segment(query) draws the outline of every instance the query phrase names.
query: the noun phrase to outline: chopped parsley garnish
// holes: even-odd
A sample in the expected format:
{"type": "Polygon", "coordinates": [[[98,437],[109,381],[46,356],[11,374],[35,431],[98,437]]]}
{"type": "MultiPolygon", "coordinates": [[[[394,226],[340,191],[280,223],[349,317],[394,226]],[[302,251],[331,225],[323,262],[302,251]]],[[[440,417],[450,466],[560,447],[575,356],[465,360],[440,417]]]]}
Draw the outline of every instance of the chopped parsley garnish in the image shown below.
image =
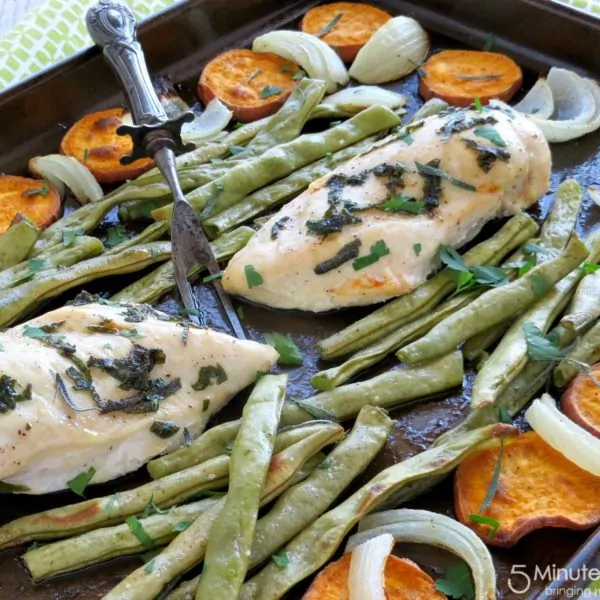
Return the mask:
{"type": "Polygon", "coordinates": [[[277,95],[283,92],[283,88],[282,88],[278,86],[271,86],[267,85],[261,90],[260,94],[260,98],[263,99],[269,98],[269,97],[277,95]]]}
{"type": "Polygon", "coordinates": [[[107,229],[107,240],[105,244],[108,248],[112,248],[123,243],[127,240],[124,225],[120,223],[118,223],[111,227],[107,229]]]}
{"type": "Polygon", "coordinates": [[[278,568],[282,570],[286,568],[289,564],[289,558],[287,553],[283,550],[282,550],[270,556],[272,561],[278,568]]]}
{"type": "Polygon", "coordinates": [[[126,330],[122,330],[118,333],[121,337],[137,339],[142,339],[144,336],[137,331],[137,329],[133,328],[132,329],[126,330]]]}
{"type": "Polygon", "coordinates": [[[411,145],[414,141],[414,138],[405,130],[400,130],[397,134],[397,136],[400,140],[405,142],[407,145],[411,145]]]}
{"type": "Polygon", "coordinates": [[[494,35],[491,31],[487,36],[482,49],[486,52],[490,52],[491,51],[493,47],[495,42],[495,37],[494,35]]]}
{"type": "Polygon", "coordinates": [[[187,521],[182,521],[174,525],[173,530],[176,532],[182,532],[189,528],[193,522],[192,520],[185,520],[187,521]]]}
{"type": "Polygon", "coordinates": [[[245,265],[245,273],[247,284],[250,289],[257,287],[263,284],[263,278],[261,274],[257,271],[255,269],[252,265],[245,265]]]}
{"type": "Polygon", "coordinates": [[[294,65],[293,67],[292,63],[287,63],[283,65],[282,65],[279,70],[281,72],[292,72],[294,69],[294,65]]]}
{"type": "Polygon", "coordinates": [[[244,306],[242,305],[238,305],[236,308],[236,312],[240,320],[243,321],[245,317],[245,313],[244,306]]]}
{"type": "Polygon", "coordinates": [[[285,365],[293,365],[295,366],[303,364],[303,357],[298,347],[292,338],[291,334],[267,333],[264,336],[265,342],[276,349],[279,354],[278,364],[285,365]]]}
{"type": "Polygon", "coordinates": [[[141,518],[143,519],[148,517],[153,514],[165,514],[169,512],[169,509],[164,510],[159,508],[154,502],[152,494],[150,499],[146,505],[142,513],[141,518]]]}
{"type": "Polygon", "coordinates": [[[44,268],[45,261],[42,259],[37,258],[33,258],[28,260],[27,265],[30,272],[35,273],[39,272],[40,271],[44,268]]]}
{"type": "Polygon", "coordinates": [[[475,107],[479,112],[483,112],[484,109],[481,101],[479,97],[477,96],[475,97],[474,98],[473,103],[475,107]]]}
{"type": "Polygon", "coordinates": [[[471,571],[464,563],[457,565],[450,565],[445,569],[444,578],[438,579],[435,585],[436,590],[440,591],[447,596],[456,600],[472,600],[475,596],[472,579],[471,571]]]}
{"type": "Polygon", "coordinates": [[[218,363],[215,365],[211,365],[200,367],[198,374],[197,381],[192,386],[193,389],[197,391],[201,391],[212,385],[220,385],[228,380],[227,374],[222,366],[218,363]]]}
{"type": "Polygon", "coordinates": [[[75,241],[76,237],[80,236],[84,234],[84,230],[81,228],[71,230],[63,230],[62,240],[64,247],[71,247],[75,241]]]}
{"type": "Polygon", "coordinates": [[[155,542],[144,528],[142,524],[137,517],[132,515],[132,516],[127,517],[125,521],[129,528],[133,534],[143,546],[147,550],[153,550],[155,547],[155,542]]]}
{"type": "Polygon", "coordinates": [[[417,201],[413,198],[399,195],[376,206],[377,208],[386,212],[392,212],[394,213],[401,212],[413,214],[418,214],[422,212],[426,205],[426,203],[422,201],[417,201]]]}
{"type": "Polygon", "coordinates": [[[163,439],[166,439],[176,434],[180,429],[178,425],[174,423],[169,421],[164,421],[156,420],[152,422],[150,428],[150,432],[163,439]]]}
{"type": "Polygon", "coordinates": [[[416,256],[419,256],[422,250],[422,245],[419,243],[417,243],[413,245],[413,250],[416,256]]]}
{"type": "Polygon", "coordinates": [[[500,526],[500,523],[494,518],[481,515],[477,514],[471,514],[469,517],[469,521],[477,524],[489,526],[491,530],[488,532],[487,539],[491,540],[495,537],[500,526]]]}
{"type": "Polygon", "coordinates": [[[347,262],[356,258],[359,254],[359,249],[361,245],[361,240],[357,238],[346,244],[331,258],[325,260],[317,264],[314,269],[314,274],[321,275],[331,271],[339,267],[347,262]]]}
{"type": "Polygon", "coordinates": [[[473,133],[477,136],[485,139],[489,141],[499,147],[504,148],[506,147],[506,143],[503,139],[499,133],[496,128],[490,125],[483,125],[474,129],[473,133]]]}
{"type": "Polygon", "coordinates": [[[536,361],[553,361],[562,359],[564,355],[563,351],[557,346],[557,340],[552,335],[546,336],[535,324],[527,322],[523,325],[522,329],[524,333],[527,347],[527,353],[530,358],[536,361]]]}
{"type": "Polygon", "coordinates": [[[326,458],[319,464],[317,468],[321,470],[328,470],[330,469],[332,464],[332,460],[330,458],[326,458]]]}
{"type": "Polygon", "coordinates": [[[594,263],[584,262],[582,266],[581,267],[582,271],[587,274],[591,274],[594,273],[600,269],[600,264],[594,263]]]}
{"type": "Polygon", "coordinates": [[[367,267],[379,261],[379,259],[391,253],[384,240],[379,240],[371,246],[369,254],[355,259],[352,264],[355,271],[357,271],[367,267]]]}
{"type": "Polygon", "coordinates": [[[316,36],[320,38],[330,33],[337,24],[340,21],[344,14],[343,12],[338,12],[331,20],[316,36]]]}
{"type": "Polygon", "coordinates": [[[31,400],[32,396],[32,388],[31,383],[24,387],[20,386],[18,382],[14,379],[3,373],[0,377],[0,413],[5,413],[16,408],[16,403],[23,401],[31,400]],[[20,387],[22,390],[18,391],[20,387]]]}
{"type": "Polygon", "coordinates": [[[85,498],[84,492],[94,476],[96,472],[95,467],[91,467],[86,471],[82,472],[72,479],[67,481],[67,485],[73,492],[81,497],[85,498]]]}
{"type": "Polygon", "coordinates": [[[548,293],[552,287],[546,278],[542,275],[536,273],[532,273],[531,276],[530,283],[533,290],[536,294],[542,296],[548,293]]]}
{"type": "Polygon", "coordinates": [[[49,194],[50,190],[49,186],[45,183],[42,187],[35,189],[30,189],[23,192],[23,196],[28,197],[42,196],[46,196],[49,194]]]}

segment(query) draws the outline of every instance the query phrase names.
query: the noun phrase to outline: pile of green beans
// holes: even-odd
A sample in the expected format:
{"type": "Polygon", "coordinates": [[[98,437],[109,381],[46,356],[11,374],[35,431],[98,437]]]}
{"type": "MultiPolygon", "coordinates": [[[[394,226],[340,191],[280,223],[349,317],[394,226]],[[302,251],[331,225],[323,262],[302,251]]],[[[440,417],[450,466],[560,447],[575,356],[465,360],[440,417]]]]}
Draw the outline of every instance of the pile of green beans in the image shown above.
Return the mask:
{"type": "MultiPolygon", "coordinates": [[[[292,539],[326,511],[355,478],[360,475],[384,445],[393,423],[382,410],[371,407],[364,407],[360,412],[350,433],[330,452],[320,468],[315,470],[304,480],[282,494],[273,507],[256,525],[249,563],[252,569],[263,563],[282,546],[292,539]]],[[[181,586],[168,596],[169,600],[194,600],[198,586],[199,576],[181,586]]]]}

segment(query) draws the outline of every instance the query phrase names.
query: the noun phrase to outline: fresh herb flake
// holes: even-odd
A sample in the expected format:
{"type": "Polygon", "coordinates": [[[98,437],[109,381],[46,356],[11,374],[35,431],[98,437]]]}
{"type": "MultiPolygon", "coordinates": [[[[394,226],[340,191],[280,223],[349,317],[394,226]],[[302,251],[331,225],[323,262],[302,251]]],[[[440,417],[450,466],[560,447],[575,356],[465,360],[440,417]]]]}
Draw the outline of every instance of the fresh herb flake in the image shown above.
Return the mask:
{"type": "Polygon", "coordinates": [[[465,263],[463,257],[454,249],[448,245],[440,245],[438,252],[441,262],[454,271],[471,272],[465,263]]]}
{"type": "Polygon", "coordinates": [[[182,521],[176,524],[172,529],[176,532],[182,532],[189,528],[193,521],[189,520],[185,520],[187,521],[182,521]]]}
{"type": "Polygon", "coordinates": [[[242,321],[243,321],[245,317],[245,312],[244,307],[243,305],[239,305],[236,307],[236,311],[238,318],[242,321]]]}
{"type": "Polygon", "coordinates": [[[446,172],[441,169],[434,167],[429,164],[425,164],[415,161],[415,164],[419,173],[423,176],[428,176],[439,177],[445,179],[457,187],[469,191],[476,191],[475,186],[459,179],[446,172]]]}
{"type": "Polygon", "coordinates": [[[471,514],[469,517],[469,521],[477,524],[489,526],[491,530],[488,532],[487,539],[491,540],[495,537],[500,526],[500,523],[494,518],[481,515],[477,514],[471,514]]]}
{"type": "Polygon", "coordinates": [[[198,374],[197,381],[192,386],[193,389],[197,391],[202,391],[212,385],[220,385],[228,380],[227,374],[223,367],[218,363],[215,365],[209,365],[200,367],[198,374]]]}
{"type": "Polygon", "coordinates": [[[75,241],[76,237],[80,236],[84,234],[84,230],[81,228],[71,230],[63,230],[62,240],[64,247],[71,247],[75,241]]]}
{"type": "Polygon", "coordinates": [[[261,99],[265,99],[279,94],[283,92],[283,88],[276,86],[272,86],[266,85],[261,91],[259,95],[261,99]]]}
{"type": "Polygon", "coordinates": [[[495,38],[494,34],[490,32],[487,36],[484,42],[484,44],[482,49],[486,52],[490,52],[491,51],[493,47],[495,42],[495,38]]]}
{"type": "Polygon", "coordinates": [[[583,272],[587,274],[590,274],[594,273],[600,269],[600,264],[594,263],[584,262],[581,268],[583,272]]]}
{"type": "Polygon", "coordinates": [[[283,550],[282,550],[270,556],[272,561],[280,570],[286,569],[290,561],[287,553],[283,550]]]}
{"type": "Polygon", "coordinates": [[[564,355],[563,351],[559,348],[554,341],[547,336],[534,324],[528,322],[523,325],[522,329],[525,336],[528,356],[533,360],[538,361],[553,361],[562,359],[564,355]]]}
{"type": "Polygon", "coordinates": [[[113,226],[107,229],[107,239],[105,244],[107,248],[112,248],[119,245],[123,243],[128,239],[125,233],[125,229],[123,224],[118,223],[113,226]]]}
{"type": "Polygon", "coordinates": [[[339,11],[332,19],[317,35],[317,37],[321,38],[331,32],[341,19],[345,13],[339,11]]]}
{"type": "Polygon", "coordinates": [[[261,274],[254,269],[253,265],[245,265],[245,273],[247,284],[250,289],[257,287],[263,284],[263,278],[261,274]]]}
{"type": "Polygon", "coordinates": [[[464,564],[448,566],[444,574],[444,578],[438,579],[435,585],[436,590],[440,591],[447,596],[456,600],[472,600],[475,596],[473,587],[472,576],[469,568],[464,564]]]}
{"type": "Polygon", "coordinates": [[[307,75],[305,71],[301,69],[300,69],[292,76],[292,80],[297,81],[301,80],[302,79],[307,75]]]}
{"type": "Polygon", "coordinates": [[[314,268],[314,274],[321,275],[331,271],[352,260],[358,257],[361,244],[362,243],[360,239],[357,238],[346,244],[331,258],[318,263],[314,268]]]}
{"type": "Polygon", "coordinates": [[[497,490],[502,469],[504,450],[504,440],[500,439],[500,448],[497,461],[494,470],[486,495],[481,505],[479,512],[482,513],[488,510],[492,502],[497,490]]]}
{"type": "Polygon", "coordinates": [[[532,273],[530,280],[531,287],[536,294],[542,296],[548,293],[552,287],[548,281],[545,277],[537,273],[532,273]]]}
{"type": "Polygon", "coordinates": [[[317,468],[321,470],[328,470],[330,469],[332,464],[332,460],[329,458],[327,458],[321,462],[318,466],[317,468]]]}
{"type": "Polygon", "coordinates": [[[23,196],[30,198],[30,197],[41,196],[46,196],[49,194],[50,190],[49,186],[45,183],[42,187],[34,189],[30,189],[23,192],[23,196]]]}
{"type": "Polygon", "coordinates": [[[386,212],[396,213],[400,212],[412,214],[419,214],[424,210],[426,203],[422,201],[417,201],[413,198],[399,195],[378,205],[377,208],[386,212]]]}
{"type": "Polygon", "coordinates": [[[291,334],[267,333],[264,336],[265,342],[276,349],[279,354],[278,364],[285,365],[303,365],[303,357],[298,347],[293,340],[291,334]]]}
{"type": "Polygon", "coordinates": [[[132,516],[127,517],[125,521],[128,526],[130,530],[133,534],[143,546],[147,550],[153,550],[155,547],[155,542],[144,528],[142,524],[137,517],[132,515],[132,516]]]}
{"type": "Polygon", "coordinates": [[[495,145],[501,148],[506,148],[506,143],[503,139],[499,133],[496,128],[490,125],[483,125],[474,129],[473,132],[476,136],[483,138],[489,141],[495,145]]]}
{"type": "Polygon", "coordinates": [[[412,246],[414,252],[416,256],[418,256],[420,255],[422,250],[422,245],[419,243],[417,243],[412,246]]]}
{"type": "Polygon", "coordinates": [[[87,471],[82,472],[72,479],[67,482],[67,486],[76,494],[81,497],[85,498],[84,492],[90,482],[96,473],[96,469],[94,467],[90,467],[87,471]]]}
{"type": "Polygon", "coordinates": [[[355,271],[357,271],[367,267],[379,261],[380,258],[390,254],[390,250],[384,240],[379,240],[371,246],[369,254],[355,259],[352,264],[355,271]]]}
{"type": "Polygon", "coordinates": [[[42,270],[43,270],[45,262],[43,259],[35,258],[31,259],[29,259],[27,263],[28,268],[31,273],[36,273],[42,270]]]}
{"type": "Polygon", "coordinates": [[[484,108],[482,103],[479,97],[477,96],[475,97],[474,98],[473,103],[475,107],[479,112],[483,112],[484,108]]]}
{"type": "Polygon", "coordinates": [[[503,407],[502,406],[499,410],[499,421],[506,424],[512,425],[513,421],[512,417],[507,409],[503,407]]]}
{"type": "Polygon", "coordinates": [[[458,74],[454,74],[455,78],[465,81],[482,81],[500,79],[503,75],[500,73],[492,73],[488,74],[468,75],[458,74]]]}

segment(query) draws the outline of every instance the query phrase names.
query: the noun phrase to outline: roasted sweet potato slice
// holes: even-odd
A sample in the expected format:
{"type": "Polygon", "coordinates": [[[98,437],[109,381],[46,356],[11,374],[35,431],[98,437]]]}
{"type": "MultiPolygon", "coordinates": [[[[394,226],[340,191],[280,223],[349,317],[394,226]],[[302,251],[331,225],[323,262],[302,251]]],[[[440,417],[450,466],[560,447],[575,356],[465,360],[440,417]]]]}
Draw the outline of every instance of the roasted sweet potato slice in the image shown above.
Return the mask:
{"type": "MultiPolygon", "coordinates": [[[[385,574],[386,594],[387,600],[442,600],[447,597],[435,589],[435,583],[432,578],[423,571],[414,562],[391,555],[386,562],[385,574]]],[[[315,578],[302,600],[349,600],[348,579],[350,568],[351,553],[348,553],[338,560],[326,566],[315,578]]]]}
{"type": "Polygon", "coordinates": [[[561,406],[563,411],[569,418],[594,435],[600,438],[600,388],[593,379],[600,380],[600,363],[591,366],[589,374],[581,373],[574,378],[564,393],[561,400],[561,406]]]}
{"type": "Polygon", "coordinates": [[[90,170],[99,183],[115,183],[134,178],[151,168],[155,163],[149,158],[140,159],[128,165],[120,165],[120,158],[131,153],[132,149],[132,142],[130,137],[117,135],[116,130],[122,124],[122,120],[125,110],[121,108],[116,108],[93,113],[85,116],[74,124],[67,132],[61,141],[60,148],[60,153],[76,158],[90,170]]]}
{"type": "Polygon", "coordinates": [[[46,228],[60,217],[62,205],[60,195],[57,190],[44,180],[5,175],[0,177],[0,234],[6,232],[17,215],[25,216],[40,228],[46,228]]]}
{"type": "Polygon", "coordinates": [[[247,122],[257,120],[275,113],[283,104],[297,83],[294,78],[300,69],[298,66],[272,53],[262,53],[244,49],[234,49],[222,53],[208,63],[204,69],[198,82],[198,95],[205,105],[216,97],[231,110],[239,121],[247,122]]]}
{"type": "Polygon", "coordinates": [[[502,456],[501,470],[497,488],[489,509],[481,515],[497,520],[499,527],[494,537],[489,540],[490,526],[471,522],[469,516],[477,514],[486,495],[500,454],[500,443],[495,444],[470,456],[459,465],[455,477],[455,510],[458,520],[472,529],[490,545],[505,547],[512,546],[528,533],[544,527],[552,527],[584,530],[600,523],[600,479],[579,468],[550,446],[536,432],[528,432],[510,440],[505,440],[502,456]]]}
{"type": "Polygon", "coordinates": [[[330,4],[326,4],[310,9],[303,18],[301,24],[301,30],[310,34],[317,35],[324,41],[333,48],[344,62],[350,62],[354,60],[359,51],[376,31],[391,18],[390,14],[374,6],[366,4],[350,2],[338,2],[330,4]]]}
{"type": "Polygon", "coordinates": [[[484,105],[492,99],[497,99],[508,102],[522,85],[522,70],[512,59],[505,55],[491,52],[468,50],[446,50],[431,56],[421,69],[420,94],[426,100],[436,97],[456,106],[469,106],[477,96],[484,105]]]}

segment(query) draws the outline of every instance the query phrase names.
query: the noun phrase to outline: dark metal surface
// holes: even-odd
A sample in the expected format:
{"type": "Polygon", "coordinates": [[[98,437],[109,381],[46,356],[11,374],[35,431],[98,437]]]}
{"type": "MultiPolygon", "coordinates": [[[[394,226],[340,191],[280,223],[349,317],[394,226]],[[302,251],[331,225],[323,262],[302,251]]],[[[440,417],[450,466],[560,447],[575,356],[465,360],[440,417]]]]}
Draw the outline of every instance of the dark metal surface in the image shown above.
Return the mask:
{"type": "MultiPolygon", "coordinates": [[[[383,0],[376,3],[397,14],[412,14],[433,33],[434,47],[440,48],[458,45],[480,47],[490,31],[496,35],[496,48],[509,53],[530,70],[526,75],[524,88],[531,86],[538,73],[560,63],[592,75],[600,73],[600,47],[596,42],[600,27],[597,21],[587,21],[581,14],[538,0],[413,0],[383,0]]],[[[298,16],[316,2],[285,2],[281,0],[191,0],[142,27],[140,34],[152,72],[167,72],[187,90],[195,90],[195,81],[205,61],[227,47],[248,46],[255,34],[276,27],[296,25],[298,16]]],[[[56,151],[62,132],[59,123],[67,125],[88,111],[119,103],[115,82],[94,49],[46,75],[0,97],[0,170],[15,172],[24,169],[30,155],[56,151]]],[[[590,533],[548,529],[526,536],[514,549],[492,551],[499,581],[498,599],[517,599],[539,594],[550,582],[547,575],[564,566],[590,533]],[[531,588],[521,594],[510,590],[524,588],[525,575],[531,578],[531,588]]],[[[472,375],[467,374],[464,389],[391,412],[397,423],[386,447],[357,483],[363,483],[380,469],[426,448],[438,435],[458,423],[466,414],[472,375]]],[[[125,575],[141,564],[138,558],[120,560],[34,586],[17,560],[18,552],[0,554],[0,599],[5,600],[97,600],[125,575]]],[[[303,367],[290,370],[290,396],[301,399],[312,394],[309,376],[321,367],[314,349],[314,342],[340,329],[366,311],[352,310],[318,316],[271,311],[245,304],[244,324],[250,338],[261,340],[263,332],[291,333],[306,357],[303,367]]],[[[550,192],[534,211],[534,216],[545,217],[559,181],[574,176],[585,186],[600,184],[600,132],[572,143],[552,146],[554,166],[550,192]]],[[[69,493],[42,497],[0,497],[0,521],[77,500],[69,493]]],[[[452,483],[450,479],[429,494],[414,501],[410,505],[452,514],[452,483]]],[[[453,558],[425,547],[405,546],[400,550],[436,574],[453,558]]],[[[412,75],[393,87],[410,97],[409,115],[420,105],[416,75],[412,75]]],[[[141,471],[115,483],[90,490],[97,496],[147,480],[141,471]]],[[[586,199],[580,229],[584,234],[599,222],[600,210],[586,199]]],[[[219,421],[238,416],[244,397],[237,398],[219,416],[219,421]]],[[[211,303],[211,289],[198,285],[195,290],[201,305],[211,303]]],[[[171,311],[178,310],[174,296],[166,296],[156,307],[171,311]]],[[[215,311],[207,314],[208,325],[223,328],[222,316],[215,311]]],[[[124,286],[137,274],[110,282],[114,290],[124,286]]],[[[582,560],[591,566],[595,550],[582,560]]],[[[301,598],[301,585],[289,600],[301,598]]],[[[490,234],[498,224],[489,225],[482,235],[490,234]]],[[[394,368],[393,360],[381,368],[394,368]]]]}

